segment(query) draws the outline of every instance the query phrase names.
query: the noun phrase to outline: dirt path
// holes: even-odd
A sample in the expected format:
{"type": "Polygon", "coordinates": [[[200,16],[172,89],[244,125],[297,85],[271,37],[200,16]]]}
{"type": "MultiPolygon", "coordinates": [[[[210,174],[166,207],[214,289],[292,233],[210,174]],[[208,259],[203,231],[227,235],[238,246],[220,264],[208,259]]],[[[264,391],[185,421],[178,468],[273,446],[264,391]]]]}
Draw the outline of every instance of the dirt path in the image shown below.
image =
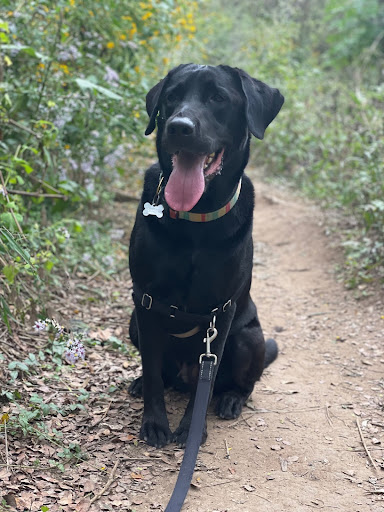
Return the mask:
{"type": "MultiPolygon", "coordinates": [[[[256,183],[257,197],[254,234],[255,244],[253,292],[266,335],[277,338],[281,351],[279,357],[255,388],[253,399],[238,422],[219,421],[211,412],[209,419],[209,438],[199,457],[199,469],[194,476],[195,489],[191,489],[184,510],[193,512],[232,511],[251,512],[259,510],[282,512],[321,509],[353,512],[384,511],[384,502],[379,495],[371,495],[366,492],[384,487],[384,473],[378,466],[384,464],[380,441],[384,444],[383,394],[384,390],[383,304],[380,300],[360,303],[336,281],[333,271],[339,255],[333,251],[321,225],[322,217],[316,208],[264,184],[256,183]],[[363,434],[379,469],[376,473],[369,465],[360,440],[356,420],[361,425],[363,434]]],[[[150,503],[166,503],[177,475],[163,472],[156,480],[139,510],[147,510],[150,503]]],[[[169,400],[171,412],[179,405],[171,394],[169,400]]]]}
{"type": "MultiPolygon", "coordinates": [[[[209,412],[207,442],[200,452],[191,490],[182,511],[194,512],[308,512],[319,509],[347,512],[384,512],[384,388],[384,297],[371,298],[359,302],[336,281],[333,270],[340,256],[324,233],[321,214],[317,208],[275,188],[256,182],[254,279],[252,292],[265,333],[276,338],[280,348],[279,358],[266,372],[254,390],[253,399],[237,421],[221,421],[209,412]],[[361,443],[357,421],[377,467],[372,467],[361,443]]],[[[65,474],[15,469],[11,475],[0,466],[0,494],[15,493],[18,510],[39,510],[43,504],[51,511],[134,511],[163,510],[172,491],[183,452],[172,445],[163,450],[155,450],[137,440],[143,403],[127,395],[127,381],[140,371],[130,356],[108,351],[105,344],[88,351],[88,366],[65,370],[58,379],[36,379],[36,389],[67,401],[72,391],[84,387],[90,394],[87,411],[51,418],[48,427],[62,432],[66,440],[77,441],[90,459],[79,464],[66,464],[65,474]],[[117,460],[115,479],[104,495],[99,496],[117,460]]],[[[53,308],[91,328],[92,334],[100,340],[108,340],[111,335],[124,340],[127,334],[127,318],[130,301],[129,276],[124,272],[117,281],[107,284],[98,276],[82,285],[73,282],[64,299],[59,299],[53,308]]],[[[31,465],[37,453],[40,461],[56,455],[42,442],[29,443],[11,437],[9,441],[10,461],[31,465]]],[[[167,403],[171,426],[176,426],[187,401],[174,392],[168,392],[167,403]]]]}

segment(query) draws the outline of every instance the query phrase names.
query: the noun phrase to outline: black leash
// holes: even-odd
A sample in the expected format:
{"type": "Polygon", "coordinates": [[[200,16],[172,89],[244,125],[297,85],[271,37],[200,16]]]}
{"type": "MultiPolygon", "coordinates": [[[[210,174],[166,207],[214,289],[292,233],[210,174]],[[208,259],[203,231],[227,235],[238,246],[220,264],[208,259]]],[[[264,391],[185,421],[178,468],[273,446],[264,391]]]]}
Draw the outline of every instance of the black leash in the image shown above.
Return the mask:
{"type": "Polygon", "coordinates": [[[210,344],[216,337],[218,333],[216,327],[216,316],[229,310],[240,295],[241,289],[237,291],[234,297],[216,308],[208,315],[202,315],[181,311],[175,305],[168,306],[147,293],[143,293],[136,284],[134,284],[133,297],[135,305],[178,320],[198,323],[205,325],[209,324],[204,341],[207,350],[199,357],[199,377],[192,415],[191,423],[186,444],[185,452],[176,483],[170,500],[164,512],[180,512],[189,489],[192,478],[205,424],[206,416],[214,373],[214,368],[217,364],[217,355],[210,352],[210,344]]]}
{"type": "Polygon", "coordinates": [[[183,459],[175,486],[170,500],[164,512],[179,512],[182,507],[190,486],[201,441],[206,418],[206,414],[209,400],[212,380],[216,359],[208,358],[205,354],[201,359],[199,377],[190,427],[183,459]]]}

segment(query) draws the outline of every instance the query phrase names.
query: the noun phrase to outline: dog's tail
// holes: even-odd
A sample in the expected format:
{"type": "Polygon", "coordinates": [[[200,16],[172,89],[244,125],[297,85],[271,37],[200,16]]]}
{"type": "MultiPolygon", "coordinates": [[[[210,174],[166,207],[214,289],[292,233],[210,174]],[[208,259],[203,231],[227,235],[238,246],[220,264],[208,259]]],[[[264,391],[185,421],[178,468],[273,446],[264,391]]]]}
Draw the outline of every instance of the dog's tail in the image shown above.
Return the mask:
{"type": "Polygon", "coordinates": [[[265,368],[271,364],[277,357],[278,353],[278,347],[277,343],[274,339],[270,338],[266,340],[266,348],[265,355],[264,368],[265,368]]]}

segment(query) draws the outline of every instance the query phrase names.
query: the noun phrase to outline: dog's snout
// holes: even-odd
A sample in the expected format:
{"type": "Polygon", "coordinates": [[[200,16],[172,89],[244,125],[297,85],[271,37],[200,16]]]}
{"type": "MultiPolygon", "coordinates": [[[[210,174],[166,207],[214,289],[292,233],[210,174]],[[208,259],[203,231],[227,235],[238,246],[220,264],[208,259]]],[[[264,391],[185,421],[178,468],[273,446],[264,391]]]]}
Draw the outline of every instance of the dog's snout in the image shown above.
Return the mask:
{"type": "Polygon", "coordinates": [[[168,135],[183,136],[192,136],[195,132],[195,125],[191,119],[187,117],[177,117],[168,122],[167,131],[168,135]]]}

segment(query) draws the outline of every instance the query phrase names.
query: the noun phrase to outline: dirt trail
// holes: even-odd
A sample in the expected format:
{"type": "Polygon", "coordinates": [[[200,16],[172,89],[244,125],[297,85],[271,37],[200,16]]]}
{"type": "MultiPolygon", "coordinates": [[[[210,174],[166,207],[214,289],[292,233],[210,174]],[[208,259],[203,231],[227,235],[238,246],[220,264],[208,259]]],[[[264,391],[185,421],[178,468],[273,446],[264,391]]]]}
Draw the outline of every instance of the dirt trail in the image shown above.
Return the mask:
{"type": "MultiPolygon", "coordinates": [[[[276,189],[257,182],[256,188],[254,276],[252,294],[257,304],[265,335],[276,337],[280,348],[279,358],[266,372],[254,391],[253,400],[238,421],[220,421],[211,413],[209,417],[208,441],[200,453],[198,467],[194,477],[195,489],[191,489],[183,510],[194,512],[255,511],[298,512],[318,509],[354,512],[384,512],[383,494],[367,494],[384,487],[383,454],[384,436],[383,393],[384,389],[383,302],[379,300],[359,302],[336,281],[333,270],[340,255],[331,248],[322,225],[322,216],[317,208],[276,189]],[[379,470],[375,472],[369,464],[361,443],[356,419],[379,470]]],[[[161,473],[138,510],[147,510],[150,503],[166,503],[177,474],[161,473]]],[[[176,397],[172,393],[167,402],[176,397]]]]}
{"type": "MultiPolygon", "coordinates": [[[[253,398],[237,421],[218,420],[210,410],[208,421],[208,440],[200,451],[194,478],[183,512],[309,512],[317,509],[345,512],[384,512],[384,345],[384,300],[379,295],[359,302],[336,281],[333,270],[340,256],[324,233],[321,214],[316,207],[275,188],[261,183],[255,174],[256,200],[254,239],[255,244],[253,294],[266,336],[276,337],[280,348],[279,356],[254,389],[253,398]],[[356,421],[377,467],[376,471],[369,462],[363,447],[356,421]]],[[[77,442],[89,457],[85,462],[66,464],[65,474],[28,467],[38,460],[42,467],[57,456],[55,448],[35,439],[9,437],[9,462],[25,465],[10,472],[0,466],[0,497],[13,492],[19,510],[38,511],[43,504],[51,511],[96,512],[100,510],[145,512],[151,510],[163,510],[171,494],[183,453],[173,445],[157,450],[137,441],[143,403],[127,394],[128,381],[139,373],[138,360],[107,348],[112,334],[116,343],[127,338],[127,318],[132,305],[128,270],[114,280],[107,281],[100,275],[74,277],[51,308],[53,312],[88,327],[99,343],[88,349],[87,362],[73,369],[63,366],[58,380],[53,374],[35,378],[34,389],[55,402],[69,403],[77,389],[84,388],[89,392],[86,411],[50,418],[46,427],[62,434],[64,440],[77,442]],[[117,460],[115,481],[102,493],[117,460]]],[[[169,391],[166,397],[171,427],[176,427],[186,404],[186,398],[169,391]]],[[[116,228],[129,232],[127,206],[116,205],[116,228]]]]}

